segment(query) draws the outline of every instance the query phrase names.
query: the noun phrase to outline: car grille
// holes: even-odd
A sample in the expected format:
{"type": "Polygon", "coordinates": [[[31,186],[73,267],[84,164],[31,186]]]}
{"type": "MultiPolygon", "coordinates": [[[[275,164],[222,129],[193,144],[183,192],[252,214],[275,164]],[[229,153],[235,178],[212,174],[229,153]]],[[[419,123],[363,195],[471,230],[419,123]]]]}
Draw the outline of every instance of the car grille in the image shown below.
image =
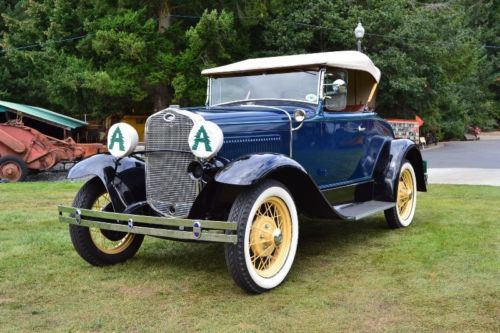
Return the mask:
{"type": "Polygon", "coordinates": [[[195,159],[190,150],[188,142],[188,136],[194,122],[188,117],[171,110],[164,110],[149,117],[146,124],[146,188],[147,200],[153,209],[166,216],[185,217],[187,216],[198,193],[198,184],[187,173],[188,165],[195,159]],[[166,114],[173,114],[176,119],[169,118],[166,114]]]}

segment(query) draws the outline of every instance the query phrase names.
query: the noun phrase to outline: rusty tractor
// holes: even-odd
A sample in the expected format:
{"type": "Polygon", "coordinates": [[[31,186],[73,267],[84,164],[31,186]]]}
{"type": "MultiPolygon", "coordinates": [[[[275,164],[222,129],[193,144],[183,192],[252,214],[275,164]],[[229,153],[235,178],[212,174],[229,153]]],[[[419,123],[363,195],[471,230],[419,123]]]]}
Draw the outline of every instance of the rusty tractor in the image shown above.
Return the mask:
{"type": "Polygon", "coordinates": [[[8,122],[0,124],[0,180],[12,182],[23,181],[30,171],[42,171],[50,169],[60,162],[68,162],[77,161],[93,155],[107,151],[106,146],[98,143],[86,144],[78,144],[70,137],[63,140],[57,139],[46,135],[30,127],[24,125],[20,122],[8,122]]]}

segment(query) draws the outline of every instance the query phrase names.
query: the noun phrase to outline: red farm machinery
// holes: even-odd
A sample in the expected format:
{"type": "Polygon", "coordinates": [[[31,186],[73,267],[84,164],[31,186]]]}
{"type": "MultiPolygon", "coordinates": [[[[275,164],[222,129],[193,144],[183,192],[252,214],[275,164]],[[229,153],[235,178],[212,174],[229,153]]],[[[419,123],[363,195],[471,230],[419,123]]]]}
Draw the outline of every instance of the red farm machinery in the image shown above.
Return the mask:
{"type": "Polygon", "coordinates": [[[45,171],[50,169],[60,162],[72,162],[80,160],[95,154],[107,151],[106,146],[100,143],[76,143],[70,135],[79,135],[79,131],[74,131],[85,127],[87,123],[47,110],[21,104],[0,101],[0,114],[5,122],[0,122],[0,181],[6,181],[13,182],[25,180],[29,172],[45,171]]]}

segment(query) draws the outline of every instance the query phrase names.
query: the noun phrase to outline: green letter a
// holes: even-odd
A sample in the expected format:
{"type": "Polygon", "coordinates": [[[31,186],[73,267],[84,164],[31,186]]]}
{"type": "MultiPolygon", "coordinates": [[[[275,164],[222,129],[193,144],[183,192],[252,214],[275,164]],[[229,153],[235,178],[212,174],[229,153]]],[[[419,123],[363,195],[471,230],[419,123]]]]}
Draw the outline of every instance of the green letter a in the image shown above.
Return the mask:
{"type": "Polygon", "coordinates": [[[210,140],[206,131],[202,125],[195,136],[193,147],[192,145],[192,150],[197,150],[198,148],[199,143],[203,143],[205,146],[205,151],[208,152],[212,152],[212,149],[210,144],[210,140]]]}
{"type": "Polygon", "coordinates": [[[119,126],[118,125],[112,135],[108,148],[108,149],[112,150],[116,142],[117,143],[118,143],[120,152],[121,151],[125,151],[124,138],[119,126]]]}

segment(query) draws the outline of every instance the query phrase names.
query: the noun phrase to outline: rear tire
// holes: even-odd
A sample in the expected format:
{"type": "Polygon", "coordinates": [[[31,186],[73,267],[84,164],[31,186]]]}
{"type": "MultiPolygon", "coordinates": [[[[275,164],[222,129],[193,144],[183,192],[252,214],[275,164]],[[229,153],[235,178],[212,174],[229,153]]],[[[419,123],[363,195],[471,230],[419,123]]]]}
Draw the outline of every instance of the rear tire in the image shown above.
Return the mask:
{"type": "Polygon", "coordinates": [[[396,207],[389,209],[384,212],[388,225],[392,228],[401,228],[409,226],[413,222],[417,201],[417,186],[415,172],[411,163],[405,160],[402,165],[399,174],[396,190],[396,207]]]}
{"type": "Polygon", "coordinates": [[[261,293],[273,289],[283,282],[292,266],[296,252],[299,232],[297,211],[292,197],[284,185],[274,180],[267,180],[246,190],[239,195],[233,204],[229,217],[229,221],[238,222],[237,235],[238,239],[237,244],[225,244],[225,251],[226,262],[229,272],[237,285],[249,293],[261,293]]]}
{"type": "MultiPolygon", "coordinates": [[[[92,228],[70,224],[69,231],[74,248],[81,257],[92,265],[99,266],[110,265],[123,262],[133,257],[140,247],[144,239],[144,235],[126,233],[92,228]]],[[[106,200],[108,194],[100,178],[94,177],[84,184],[77,194],[73,203],[73,207],[79,208],[100,210],[107,211],[114,211],[108,197],[106,200]]]]}

